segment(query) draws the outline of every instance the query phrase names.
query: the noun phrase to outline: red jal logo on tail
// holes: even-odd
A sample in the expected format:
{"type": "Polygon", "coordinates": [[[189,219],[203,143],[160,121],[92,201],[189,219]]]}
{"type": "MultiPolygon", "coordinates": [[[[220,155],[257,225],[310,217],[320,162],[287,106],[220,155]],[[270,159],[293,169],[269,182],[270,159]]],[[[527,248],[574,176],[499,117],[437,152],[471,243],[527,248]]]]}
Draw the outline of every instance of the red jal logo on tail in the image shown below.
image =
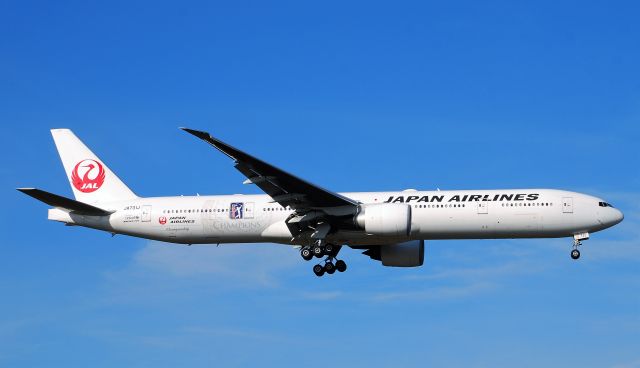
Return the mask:
{"type": "Polygon", "coordinates": [[[105,178],[105,172],[102,164],[95,160],[89,159],[85,159],[85,160],[78,162],[74,168],[71,175],[71,180],[74,187],[78,190],[84,193],[90,193],[96,191],[103,185],[105,178]]]}

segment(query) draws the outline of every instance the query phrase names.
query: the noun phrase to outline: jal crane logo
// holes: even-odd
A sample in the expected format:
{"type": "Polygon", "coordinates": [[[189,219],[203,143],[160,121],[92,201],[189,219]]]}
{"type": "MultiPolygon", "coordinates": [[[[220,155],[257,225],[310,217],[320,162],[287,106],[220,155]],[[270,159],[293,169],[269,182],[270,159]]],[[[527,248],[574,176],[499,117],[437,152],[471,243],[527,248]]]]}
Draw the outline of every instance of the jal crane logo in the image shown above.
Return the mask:
{"type": "Polygon", "coordinates": [[[73,186],[78,190],[84,193],[90,193],[99,189],[103,184],[105,180],[105,171],[102,164],[95,160],[90,159],[86,159],[77,163],[73,170],[72,169],[71,179],[73,186]]]}

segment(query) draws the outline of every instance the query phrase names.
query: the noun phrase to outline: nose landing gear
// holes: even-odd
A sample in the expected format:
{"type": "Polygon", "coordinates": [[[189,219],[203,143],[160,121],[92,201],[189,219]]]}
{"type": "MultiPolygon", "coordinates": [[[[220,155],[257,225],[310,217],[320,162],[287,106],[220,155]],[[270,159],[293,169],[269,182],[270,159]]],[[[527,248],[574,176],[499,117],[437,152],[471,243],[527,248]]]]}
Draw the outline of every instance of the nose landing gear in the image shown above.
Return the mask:
{"type": "Polygon", "coordinates": [[[573,249],[571,252],[571,258],[575,260],[578,260],[580,257],[580,251],[577,249],[573,249]]]}
{"type": "Polygon", "coordinates": [[[582,240],[586,240],[589,239],[589,233],[583,233],[579,234],[575,234],[574,237],[573,249],[571,252],[571,257],[573,260],[577,260],[580,258],[581,254],[579,250],[578,251],[578,247],[582,245],[582,240]]]}

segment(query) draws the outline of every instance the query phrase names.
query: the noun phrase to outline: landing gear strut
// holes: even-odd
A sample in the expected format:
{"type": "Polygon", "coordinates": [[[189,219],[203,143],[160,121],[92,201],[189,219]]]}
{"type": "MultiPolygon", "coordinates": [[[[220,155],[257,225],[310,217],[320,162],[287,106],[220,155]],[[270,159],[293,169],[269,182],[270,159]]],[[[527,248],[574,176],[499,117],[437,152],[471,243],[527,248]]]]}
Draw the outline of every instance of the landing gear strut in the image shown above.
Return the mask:
{"type": "Polygon", "coordinates": [[[346,272],[347,266],[343,260],[337,260],[336,257],[342,246],[331,244],[323,244],[323,241],[319,240],[312,246],[302,248],[301,254],[305,260],[308,258],[310,259],[314,256],[318,258],[326,257],[323,264],[321,263],[314,266],[313,271],[316,276],[320,277],[326,274],[333,275],[336,271],[341,272],[346,272]]]}
{"type": "Polygon", "coordinates": [[[577,260],[580,258],[581,254],[579,250],[578,251],[578,247],[582,245],[582,240],[586,240],[590,238],[588,233],[584,233],[582,234],[578,234],[574,235],[574,239],[573,248],[571,252],[571,257],[573,260],[577,260]]]}
{"type": "Polygon", "coordinates": [[[329,256],[333,256],[337,255],[336,248],[333,244],[326,244],[324,250],[324,254],[329,256]]]}
{"type": "Polygon", "coordinates": [[[341,248],[341,245],[329,244],[325,240],[331,229],[331,225],[326,222],[320,222],[312,229],[316,230],[311,234],[311,238],[314,242],[313,244],[302,248],[301,253],[302,257],[306,260],[310,259],[315,256],[317,258],[326,257],[323,265],[322,263],[318,264],[313,267],[313,271],[319,278],[325,274],[333,274],[337,271],[342,272],[346,271],[347,267],[345,262],[336,258],[341,248]]]}

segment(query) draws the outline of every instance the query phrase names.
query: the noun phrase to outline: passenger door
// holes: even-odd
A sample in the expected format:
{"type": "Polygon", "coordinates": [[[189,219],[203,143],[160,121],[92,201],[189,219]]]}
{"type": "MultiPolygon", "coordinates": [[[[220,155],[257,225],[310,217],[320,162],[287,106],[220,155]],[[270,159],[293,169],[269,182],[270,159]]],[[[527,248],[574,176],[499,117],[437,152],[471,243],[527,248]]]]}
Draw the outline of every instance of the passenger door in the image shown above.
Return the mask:
{"type": "Polygon", "coordinates": [[[486,202],[479,202],[478,204],[477,213],[480,214],[488,214],[488,202],[484,201],[486,202]]]}
{"type": "Polygon", "coordinates": [[[141,222],[151,222],[151,212],[152,206],[150,205],[143,205],[142,207],[141,218],[141,222]]]}
{"type": "Polygon", "coordinates": [[[573,213],[573,198],[571,197],[565,197],[563,198],[562,199],[562,207],[563,213],[573,213]]]}

